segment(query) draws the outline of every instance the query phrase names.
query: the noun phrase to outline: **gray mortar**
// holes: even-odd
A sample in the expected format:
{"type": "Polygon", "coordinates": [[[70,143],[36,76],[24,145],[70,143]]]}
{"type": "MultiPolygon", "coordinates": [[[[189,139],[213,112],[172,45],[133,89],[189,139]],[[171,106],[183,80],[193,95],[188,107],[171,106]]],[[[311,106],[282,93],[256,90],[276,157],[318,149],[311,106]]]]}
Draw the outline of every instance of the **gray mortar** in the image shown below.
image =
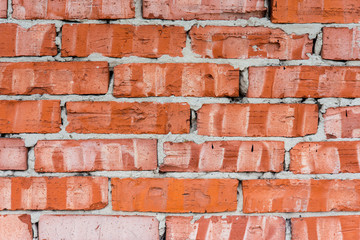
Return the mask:
{"type": "MultiPolygon", "coordinates": [[[[220,172],[198,173],[161,173],[157,170],[137,172],[133,171],[116,171],[112,172],[102,171],[84,173],[91,176],[104,176],[110,178],[140,177],[157,178],[173,177],[178,178],[196,178],[200,179],[219,178],[231,178],[239,180],[238,195],[238,200],[242,200],[241,180],[256,179],[360,179],[360,174],[356,173],[330,174],[305,174],[297,175],[287,171],[290,163],[289,151],[299,142],[316,141],[359,141],[360,138],[344,139],[325,139],[323,115],[329,107],[350,106],[360,106],[360,99],[327,98],[317,99],[307,99],[303,102],[302,98],[268,99],[252,99],[244,97],[235,103],[293,103],[320,104],[319,128],[316,134],[303,137],[290,138],[278,137],[213,137],[197,135],[196,126],[196,119],[194,114],[204,103],[234,103],[234,98],[223,98],[163,97],[133,98],[116,98],[112,96],[113,80],[112,76],[108,93],[104,95],[87,95],[83,96],[75,95],[58,96],[50,95],[12,96],[0,96],[0,100],[33,100],[60,99],[62,108],[61,115],[63,123],[60,133],[50,134],[4,134],[3,137],[22,138],[29,149],[28,164],[30,168],[26,171],[0,171],[0,177],[19,176],[23,177],[36,176],[53,176],[59,177],[84,175],[77,173],[38,173],[34,171],[34,147],[39,140],[62,139],[126,139],[131,138],[158,139],[158,161],[160,165],[166,156],[163,150],[163,143],[167,141],[177,142],[190,141],[201,143],[208,141],[227,141],[231,140],[254,141],[276,140],[285,142],[285,171],[278,173],[226,173],[220,172]],[[68,124],[66,115],[65,104],[73,101],[106,101],[129,102],[157,102],[161,103],[182,102],[187,102],[193,111],[192,118],[192,126],[195,126],[190,133],[181,135],[175,134],[160,135],[154,134],[86,134],[68,133],[64,131],[68,124]]],[[[142,0],[134,0],[136,18],[132,19],[116,20],[85,20],[73,21],[79,23],[100,23],[142,25],[164,25],[183,26],[187,32],[194,26],[205,26],[209,25],[222,26],[260,26],[283,29],[287,34],[309,34],[310,39],[315,39],[314,53],[310,55],[308,60],[295,60],[281,61],[277,59],[210,59],[202,58],[191,51],[191,38],[187,35],[186,47],[182,51],[184,57],[175,57],[165,56],[155,59],[136,57],[112,58],[94,54],[84,58],[62,57],[59,52],[57,56],[0,58],[0,62],[26,62],[55,61],[65,62],[70,61],[107,61],[111,69],[117,65],[127,63],[206,63],[229,64],[241,71],[241,95],[245,95],[248,87],[248,74],[247,67],[252,66],[278,66],[301,65],[332,66],[360,66],[360,61],[337,61],[325,60],[321,58],[322,39],[322,27],[360,27],[360,23],[354,24],[274,24],[267,18],[229,21],[217,20],[203,21],[193,20],[189,21],[149,20],[142,18],[142,0]]],[[[180,216],[194,216],[195,220],[202,216],[225,216],[240,215],[263,216],[279,216],[287,219],[286,230],[286,239],[291,240],[291,228],[289,219],[296,217],[354,215],[360,212],[332,212],[280,213],[246,214],[242,213],[242,202],[238,201],[237,211],[222,213],[188,214],[175,214],[113,211],[111,201],[111,191],[109,178],[109,204],[105,209],[88,211],[2,211],[2,214],[31,214],[34,233],[34,240],[38,240],[38,223],[40,215],[49,214],[90,214],[113,215],[134,215],[155,216],[159,221],[160,240],[165,232],[165,216],[169,215],[180,216]]],[[[8,0],[8,19],[1,19],[0,23],[16,23],[25,28],[29,28],[37,24],[55,24],[57,32],[56,44],[61,50],[61,27],[69,21],[51,20],[18,20],[12,18],[11,0],[8,0]]]]}

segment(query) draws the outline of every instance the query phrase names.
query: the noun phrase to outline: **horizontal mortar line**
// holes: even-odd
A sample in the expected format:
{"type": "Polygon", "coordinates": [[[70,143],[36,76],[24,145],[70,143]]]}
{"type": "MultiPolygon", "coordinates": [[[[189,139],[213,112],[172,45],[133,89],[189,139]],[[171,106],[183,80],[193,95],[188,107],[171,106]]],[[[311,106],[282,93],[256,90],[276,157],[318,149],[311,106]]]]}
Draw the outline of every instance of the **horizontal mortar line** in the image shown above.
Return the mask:
{"type": "Polygon", "coordinates": [[[294,174],[289,171],[285,171],[277,173],[269,172],[263,172],[259,173],[255,172],[244,172],[242,173],[226,172],[176,172],[156,173],[153,171],[105,171],[83,172],[63,173],[65,172],[49,173],[39,173],[32,171],[0,171],[0,177],[96,177],[119,178],[132,178],[136,179],[141,178],[165,178],[198,179],[236,179],[240,181],[253,180],[271,180],[278,179],[313,180],[360,180],[360,173],[349,173],[327,174],[294,174]]]}

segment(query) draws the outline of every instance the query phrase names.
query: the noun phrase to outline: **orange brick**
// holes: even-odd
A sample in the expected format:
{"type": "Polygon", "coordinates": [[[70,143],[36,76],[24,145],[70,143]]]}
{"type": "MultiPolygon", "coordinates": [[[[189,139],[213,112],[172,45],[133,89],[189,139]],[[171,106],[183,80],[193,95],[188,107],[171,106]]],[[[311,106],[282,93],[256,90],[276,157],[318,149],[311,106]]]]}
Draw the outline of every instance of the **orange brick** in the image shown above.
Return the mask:
{"type": "Polygon", "coordinates": [[[166,218],[166,239],[176,240],[191,239],[219,239],[236,240],[259,239],[270,239],[285,240],[285,219],[280,217],[250,216],[229,216],[225,217],[217,216],[213,216],[209,218],[203,217],[197,220],[193,217],[171,216],[166,218]]]}
{"type": "Polygon", "coordinates": [[[192,212],[200,213],[209,212],[214,212],[235,211],[237,206],[237,191],[238,181],[234,179],[197,179],[151,178],[125,179],[111,178],[112,188],[112,202],[113,210],[118,211],[162,212],[177,212],[181,213],[192,212]]]}
{"type": "Polygon", "coordinates": [[[0,218],[0,239],[5,240],[13,240],[17,239],[26,240],[32,240],[33,238],[33,234],[31,221],[31,217],[32,216],[23,214],[24,215],[1,215],[0,218]]]}
{"type": "Polygon", "coordinates": [[[360,28],[355,27],[351,29],[347,28],[341,28],[323,27],[323,41],[322,54],[322,58],[326,59],[335,60],[360,60],[360,46],[358,42],[360,38],[360,28]]]}
{"type": "Polygon", "coordinates": [[[290,152],[291,158],[290,170],[297,174],[322,174],[329,173],[327,174],[336,173],[359,173],[360,171],[359,167],[360,157],[360,141],[352,142],[347,141],[345,142],[306,142],[297,144],[290,152]]]}
{"type": "Polygon", "coordinates": [[[86,172],[91,171],[120,171],[149,170],[155,170],[157,167],[157,141],[144,139],[121,139],[107,140],[72,140],[38,141],[35,150],[35,170],[38,172],[78,172],[82,171],[86,172]]]}
{"type": "Polygon", "coordinates": [[[190,127],[190,108],[188,104],[184,103],[149,103],[145,102],[141,103],[111,102],[70,102],[66,104],[69,124],[66,129],[68,132],[87,133],[110,133],[133,134],[166,134],[170,132],[176,134],[189,133],[190,127]]]}
{"type": "Polygon", "coordinates": [[[0,132],[3,133],[55,133],[60,131],[61,119],[60,112],[60,101],[56,100],[23,101],[9,100],[0,100],[0,132]]]}
{"type": "Polygon", "coordinates": [[[112,19],[133,18],[135,15],[135,8],[132,0],[118,0],[114,1],[100,0],[84,0],[80,1],[66,0],[57,1],[51,0],[13,0],[12,4],[13,12],[13,17],[19,19],[63,19],[67,20],[76,19],[112,19]]]}
{"type": "Polygon", "coordinates": [[[175,1],[167,0],[143,0],[143,18],[155,18],[175,20],[182,20],[180,19],[189,20],[195,19],[204,20],[226,20],[247,19],[251,17],[265,17],[266,12],[265,1],[263,0],[231,0],[225,1],[211,0],[198,2],[194,1],[179,0],[175,1]]]}
{"type": "Polygon", "coordinates": [[[182,56],[182,50],[186,44],[186,34],[183,27],[173,26],[147,25],[139,26],[116,24],[65,24],[62,29],[62,47],[61,54],[65,57],[69,56],[86,57],[94,53],[98,53],[108,57],[126,57],[135,56],[151,58],[156,58],[164,55],[168,55],[173,57],[178,56],[182,56]]]}
{"type": "Polygon", "coordinates": [[[5,95],[20,95],[43,94],[63,95],[66,94],[104,94],[108,92],[109,78],[108,62],[23,62],[21,63],[0,63],[0,94],[5,95]]]}
{"type": "Polygon", "coordinates": [[[92,210],[104,208],[107,204],[108,196],[108,179],[104,177],[65,177],[61,178],[47,177],[16,177],[12,178],[0,178],[0,191],[1,195],[0,202],[0,209],[3,210],[92,210]]]}
{"type": "Polygon", "coordinates": [[[43,56],[48,55],[55,56],[57,53],[57,48],[55,44],[56,31],[54,24],[45,24],[41,25],[39,24],[26,29],[16,24],[12,23],[2,23],[0,26],[0,57],[32,56],[43,56]]]}
{"type": "Polygon", "coordinates": [[[358,23],[360,20],[360,2],[357,0],[347,0],[345,1],[339,0],[272,0],[272,6],[271,21],[275,23],[358,23]]]}
{"type": "Polygon", "coordinates": [[[169,63],[164,64],[142,63],[136,63],[132,64],[122,64],[114,68],[115,78],[113,95],[117,97],[133,97],[170,96],[201,97],[239,97],[239,70],[235,70],[232,66],[223,64],[201,63],[189,63],[185,64],[169,63]]]}
{"type": "Polygon", "coordinates": [[[193,27],[190,32],[192,48],[195,53],[207,58],[232,58],[236,59],[259,58],[265,58],[285,60],[296,59],[308,59],[306,53],[312,53],[313,41],[309,39],[308,35],[297,35],[293,34],[289,35],[280,29],[274,29],[262,27],[248,27],[226,26],[208,26],[204,27],[193,27]]]}
{"type": "Polygon", "coordinates": [[[292,240],[324,239],[338,239],[347,240],[360,239],[360,232],[359,228],[360,222],[360,216],[356,215],[350,216],[341,216],[319,217],[295,218],[291,219],[292,235],[292,240]]]}
{"type": "Polygon", "coordinates": [[[214,171],[227,172],[279,172],[283,170],[283,166],[285,151],[283,142],[273,142],[267,141],[263,142],[227,141],[216,141],[212,142],[206,142],[202,144],[197,144],[193,142],[176,143],[168,142],[164,142],[164,152],[166,155],[164,162],[160,167],[160,171],[167,172],[167,171],[182,172],[210,172],[214,171]]]}
{"type": "Polygon", "coordinates": [[[6,0],[0,0],[0,18],[6,18],[7,16],[7,9],[8,1],[6,0]]]}
{"type": "Polygon", "coordinates": [[[289,97],[302,98],[342,97],[343,98],[356,98],[360,97],[360,67],[342,67],[308,66],[281,66],[277,67],[249,67],[249,86],[247,94],[247,97],[252,98],[285,98],[289,97]]]}
{"type": "Polygon", "coordinates": [[[1,138],[0,141],[0,170],[26,170],[27,168],[27,158],[28,152],[23,140],[19,139],[1,138]]]}
{"type": "Polygon", "coordinates": [[[243,190],[243,213],[250,213],[285,212],[317,212],[340,211],[360,211],[360,180],[317,180],[311,179],[307,180],[287,179],[274,179],[272,180],[247,180],[242,182],[243,190]]]}
{"type": "Polygon", "coordinates": [[[318,124],[318,109],[317,105],[309,104],[204,104],[198,112],[198,134],[202,135],[217,136],[235,136],[268,137],[272,136],[293,137],[303,136],[316,133],[318,124]]]}
{"type": "Polygon", "coordinates": [[[324,117],[325,131],[327,138],[360,138],[360,106],[354,106],[352,107],[347,107],[329,108],[323,116],[324,117]]]}

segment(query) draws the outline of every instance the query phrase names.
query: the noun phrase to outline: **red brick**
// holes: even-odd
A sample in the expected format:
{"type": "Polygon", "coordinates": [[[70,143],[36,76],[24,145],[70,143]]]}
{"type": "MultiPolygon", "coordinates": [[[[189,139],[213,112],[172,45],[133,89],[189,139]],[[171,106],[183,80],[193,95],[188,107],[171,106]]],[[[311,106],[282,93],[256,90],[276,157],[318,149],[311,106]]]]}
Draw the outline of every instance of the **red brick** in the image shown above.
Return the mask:
{"type": "Polygon", "coordinates": [[[111,178],[112,188],[112,202],[113,210],[118,211],[162,212],[177,212],[181,213],[192,212],[200,213],[209,212],[214,212],[235,211],[237,206],[237,191],[238,181],[235,179],[185,179],[163,178],[143,178],[133,179],[127,178],[125,179],[111,178]]]}
{"type": "Polygon", "coordinates": [[[135,8],[132,0],[83,0],[81,1],[65,0],[56,1],[52,0],[13,0],[12,6],[13,8],[13,17],[19,19],[63,19],[67,20],[74,19],[112,19],[133,18],[135,15],[135,8]]]}
{"type": "Polygon", "coordinates": [[[108,92],[109,78],[108,62],[23,62],[21,63],[0,63],[0,94],[5,95],[20,95],[43,94],[63,95],[68,94],[104,94],[108,92]]]}
{"type": "Polygon", "coordinates": [[[0,26],[0,57],[32,56],[43,56],[48,55],[55,56],[57,53],[57,48],[55,44],[56,31],[54,24],[45,24],[41,25],[39,24],[27,29],[13,23],[2,23],[0,26]]]}
{"type": "Polygon", "coordinates": [[[283,142],[272,142],[268,141],[262,142],[226,141],[216,141],[212,142],[206,142],[202,144],[197,144],[193,142],[176,143],[168,142],[164,142],[164,152],[166,155],[164,162],[160,167],[160,171],[167,172],[167,171],[182,172],[211,172],[215,171],[226,172],[279,172],[283,170],[283,166],[285,150],[283,142]]]}
{"type": "Polygon", "coordinates": [[[338,239],[347,240],[360,239],[360,231],[359,227],[360,223],[360,216],[356,215],[351,216],[340,216],[318,217],[299,218],[295,218],[291,219],[292,233],[292,239],[295,240],[322,239],[338,239]]]}
{"type": "Polygon", "coordinates": [[[93,215],[41,215],[39,223],[39,240],[62,239],[84,239],[88,240],[109,239],[133,239],[152,240],[159,239],[159,222],[155,217],[135,216],[115,216],[93,215]]]}
{"type": "Polygon", "coordinates": [[[262,240],[268,239],[285,240],[285,219],[280,217],[250,216],[227,216],[226,218],[219,216],[213,216],[209,218],[202,217],[198,220],[196,220],[192,217],[171,216],[166,218],[166,239],[176,240],[191,239],[224,239],[231,240],[264,239],[262,240]]]}
{"type": "Polygon", "coordinates": [[[360,67],[342,67],[308,66],[283,66],[279,67],[249,67],[249,86],[247,94],[247,97],[254,98],[285,98],[289,97],[302,98],[342,97],[343,98],[356,98],[360,97],[360,67]]]}
{"type": "Polygon", "coordinates": [[[26,148],[23,140],[19,139],[1,138],[0,141],[0,170],[26,170],[27,168],[27,148],[26,148]]]}
{"type": "Polygon", "coordinates": [[[146,102],[140,103],[112,102],[70,102],[66,104],[67,108],[69,126],[65,129],[69,132],[86,133],[109,133],[132,134],[166,134],[170,132],[176,134],[189,133],[190,127],[190,106],[186,103],[150,103],[146,102]]]}
{"type": "Polygon", "coordinates": [[[290,152],[291,158],[290,170],[297,174],[322,174],[329,173],[327,174],[336,173],[359,173],[360,171],[359,167],[360,157],[360,142],[351,142],[347,141],[345,142],[306,142],[297,144],[290,152]]]}
{"type": "Polygon", "coordinates": [[[201,97],[239,97],[239,70],[235,70],[232,66],[226,64],[198,63],[188,63],[184,64],[172,63],[161,64],[145,63],[135,63],[133,64],[123,64],[115,67],[114,71],[115,75],[114,90],[113,94],[117,97],[131,97],[170,96],[201,97]]]}
{"type": "Polygon", "coordinates": [[[138,139],[111,139],[107,140],[58,140],[50,141],[44,140],[38,142],[35,148],[35,170],[38,172],[67,172],[110,171],[116,171],[155,170],[157,167],[157,144],[156,140],[138,139]]]}
{"type": "Polygon", "coordinates": [[[360,20],[360,2],[357,0],[347,0],[345,1],[339,0],[272,0],[272,6],[271,21],[275,23],[358,23],[360,20]]]}
{"type": "Polygon", "coordinates": [[[31,215],[27,215],[23,214],[25,215],[1,215],[0,218],[0,239],[5,240],[13,240],[17,239],[26,240],[32,240],[33,238],[33,234],[31,220],[31,215]]]}
{"type": "Polygon", "coordinates": [[[7,9],[8,1],[6,0],[0,0],[0,18],[7,18],[7,9]]]}
{"type": "Polygon", "coordinates": [[[3,210],[89,210],[102,209],[107,205],[108,197],[108,179],[104,177],[65,177],[61,178],[47,177],[15,177],[13,178],[0,178],[0,209],[3,210]]]}
{"type": "Polygon", "coordinates": [[[326,59],[335,60],[360,60],[360,43],[359,45],[360,37],[360,28],[355,27],[351,29],[347,28],[339,28],[323,27],[323,41],[322,54],[322,58],[326,59]]]}
{"type": "Polygon", "coordinates": [[[147,25],[139,26],[116,24],[65,24],[62,29],[62,48],[61,53],[63,57],[73,56],[82,57],[86,57],[94,53],[98,53],[108,57],[127,57],[134,56],[152,58],[157,58],[164,55],[169,55],[173,57],[178,56],[182,56],[182,50],[186,44],[186,34],[183,27],[173,26],[147,25]]]}
{"type": "Polygon", "coordinates": [[[61,120],[60,111],[60,101],[56,100],[23,101],[9,100],[0,100],[0,132],[3,133],[55,133],[60,131],[61,120]]]}
{"type": "Polygon", "coordinates": [[[208,26],[204,27],[193,27],[190,32],[192,48],[195,53],[207,58],[233,58],[237,59],[258,58],[265,58],[285,60],[294,59],[308,59],[306,53],[312,53],[313,41],[309,39],[308,35],[297,35],[293,34],[289,35],[280,29],[274,29],[262,27],[248,27],[226,26],[208,26]]]}
{"type": "Polygon", "coordinates": [[[217,136],[230,136],[269,137],[273,136],[292,137],[298,137],[316,133],[318,124],[318,109],[317,105],[309,104],[204,104],[198,112],[198,134],[202,135],[217,136]]]}
{"type": "Polygon", "coordinates": [[[329,108],[323,116],[324,117],[325,131],[327,138],[360,138],[360,106],[354,106],[352,107],[347,107],[329,108]]]}
{"type": "Polygon", "coordinates": [[[265,1],[263,0],[238,0],[220,1],[216,0],[200,1],[195,1],[179,0],[175,1],[167,0],[143,0],[143,18],[155,18],[175,20],[182,20],[180,19],[189,20],[195,19],[204,20],[225,20],[248,19],[251,17],[265,17],[266,12],[265,1]]]}
{"type": "Polygon", "coordinates": [[[243,190],[243,213],[250,213],[283,212],[313,212],[344,211],[360,211],[360,180],[317,180],[311,179],[307,180],[287,179],[274,179],[272,180],[246,180],[242,182],[243,190]]]}

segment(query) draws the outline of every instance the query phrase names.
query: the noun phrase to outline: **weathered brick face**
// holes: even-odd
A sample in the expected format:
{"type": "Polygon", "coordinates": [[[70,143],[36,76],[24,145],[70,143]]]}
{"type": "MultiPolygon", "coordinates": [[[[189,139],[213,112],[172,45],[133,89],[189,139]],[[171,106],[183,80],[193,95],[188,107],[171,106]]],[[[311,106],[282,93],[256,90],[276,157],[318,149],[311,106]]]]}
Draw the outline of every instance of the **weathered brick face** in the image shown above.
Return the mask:
{"type": "Polygon", "coordinates": [[[185,240],[358,240],[360,236],[360,0],[0,0],[0,240],[185,240]]]}

